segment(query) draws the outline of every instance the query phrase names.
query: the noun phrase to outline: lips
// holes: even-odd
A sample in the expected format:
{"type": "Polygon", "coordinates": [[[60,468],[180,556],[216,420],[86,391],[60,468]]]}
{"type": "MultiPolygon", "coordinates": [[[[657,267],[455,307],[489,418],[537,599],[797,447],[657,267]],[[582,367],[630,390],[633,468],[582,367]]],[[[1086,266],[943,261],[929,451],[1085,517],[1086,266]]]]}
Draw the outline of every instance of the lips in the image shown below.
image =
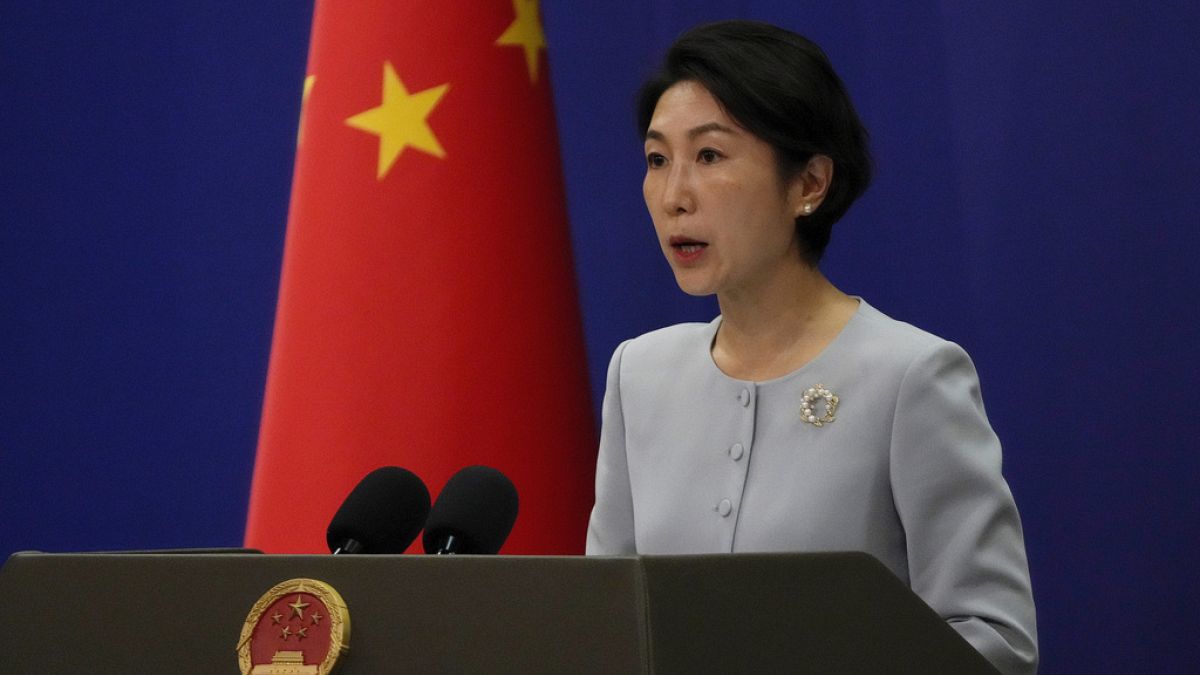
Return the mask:
{"type": "Polygon", "coordinates": [[[704,241],[695,239],[689,237],[676,235],[669,238],[669,244],[675,254],[676,259],[682,262],[688,262],[697,259],[707,247],[708,243],[704,241]]]}
{"type": "Polygon", "coordinates": [[[707,242],[687,237],[675,235],[669,238],[669,244],[672,248],[689,252],[698,250],[707,246],[707,242]]]}

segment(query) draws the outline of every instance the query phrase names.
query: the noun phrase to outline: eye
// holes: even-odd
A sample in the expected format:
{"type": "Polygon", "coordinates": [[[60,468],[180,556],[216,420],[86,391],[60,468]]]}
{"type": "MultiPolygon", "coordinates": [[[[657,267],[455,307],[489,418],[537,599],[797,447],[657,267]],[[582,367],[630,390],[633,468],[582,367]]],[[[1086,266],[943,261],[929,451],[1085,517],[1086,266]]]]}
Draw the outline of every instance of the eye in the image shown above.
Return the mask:
{"type": "Polygon", "coordinates": [[[697,158],[701,163],[708,164],[714,163],[720,160],[723,156],[717,151],[710,148],[704,148],[698,152],[697,158]]]}
{"type": "Polygon", "coordinates": [[[649,168],[660,168],[666,165],[667,160],[662,154],[655,152],[647,153],[646,161],[649,168]]]}

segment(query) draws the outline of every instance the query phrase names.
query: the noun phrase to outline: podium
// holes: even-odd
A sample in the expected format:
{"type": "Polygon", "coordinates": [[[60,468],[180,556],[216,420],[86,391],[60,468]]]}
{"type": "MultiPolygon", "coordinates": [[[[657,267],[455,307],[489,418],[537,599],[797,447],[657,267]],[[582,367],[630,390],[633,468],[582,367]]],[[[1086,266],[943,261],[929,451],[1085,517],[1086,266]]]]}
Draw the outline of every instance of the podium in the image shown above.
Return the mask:
{"type": "Polygon", "coordinates": [[[333,585],[345,601],[351,617],[349,649],[334,672],[344,675],[391,673],[582,673],[663,675],[709,673],[996,673],[992,666],[878,561],[863,553],[768,554],[612,557],[430,556],[272,556],[257,554],[63,554],[15,553],[0,570],[0,673],[238,673],[237,644],[244,619],[258,598],[275,584],[293,578],[313,578],[333,585]]]}

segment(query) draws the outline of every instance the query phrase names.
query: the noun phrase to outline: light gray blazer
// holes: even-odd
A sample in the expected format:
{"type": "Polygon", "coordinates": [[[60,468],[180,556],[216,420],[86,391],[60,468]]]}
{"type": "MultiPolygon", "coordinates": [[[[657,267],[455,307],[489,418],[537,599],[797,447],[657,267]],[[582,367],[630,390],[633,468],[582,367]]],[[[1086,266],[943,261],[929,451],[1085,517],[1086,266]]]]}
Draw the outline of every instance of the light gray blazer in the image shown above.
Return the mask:
{"type": "MultiPolygon", "coordinates": [[[[710,351],[721,317],[708,324],[682,324],[655,331],[619,345],[609,366],[596,480],[596,498],[587,533],[588,555],[855,550],[874,554],[1004,673],[1034,673],[1037,659],[1035,613],[1020,521],[1011,493],[1001,473],[1001,447],[985,416],[974,365],[961,347],[891,318],[862,302],[840,335],[810,363],[782,378],[758,383],[730,379],[715,366],[710,351]],[[819,384],[838,397],[834,421],[817,426],[801,418],[802,398],[819,384]]],[[[819,399],[811,416],[821,418],[827,406],[819,399]]]]}

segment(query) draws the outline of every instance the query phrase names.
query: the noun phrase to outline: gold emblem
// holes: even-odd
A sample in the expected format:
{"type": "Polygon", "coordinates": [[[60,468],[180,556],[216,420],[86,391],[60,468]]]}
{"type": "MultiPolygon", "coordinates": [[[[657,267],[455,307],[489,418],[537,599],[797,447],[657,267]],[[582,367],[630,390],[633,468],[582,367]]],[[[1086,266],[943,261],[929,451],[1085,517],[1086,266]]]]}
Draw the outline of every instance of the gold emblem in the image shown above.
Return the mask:
{"type": "Polygon", "coordinates": [[[268,590],[252,607],[243,625],[237,648],[241,675],[325,675],[331,672],[341,655],[349,650],[350,620],[347,606],[336,590],[326,583],[311,579],[299,578],[282,582],[268,590]]]}
{"type": "Polygon", "coordinates": [[[811,424],[817,427],[821,427],[834,421],[839,398],[822,384],[818,383],[813,387],[806,390],[802,397],[800,414],[803,422],[811,424]],[[825,402],[825,411],[823,415],[817,416],[815,407],[820,400],[825,402]]]}

